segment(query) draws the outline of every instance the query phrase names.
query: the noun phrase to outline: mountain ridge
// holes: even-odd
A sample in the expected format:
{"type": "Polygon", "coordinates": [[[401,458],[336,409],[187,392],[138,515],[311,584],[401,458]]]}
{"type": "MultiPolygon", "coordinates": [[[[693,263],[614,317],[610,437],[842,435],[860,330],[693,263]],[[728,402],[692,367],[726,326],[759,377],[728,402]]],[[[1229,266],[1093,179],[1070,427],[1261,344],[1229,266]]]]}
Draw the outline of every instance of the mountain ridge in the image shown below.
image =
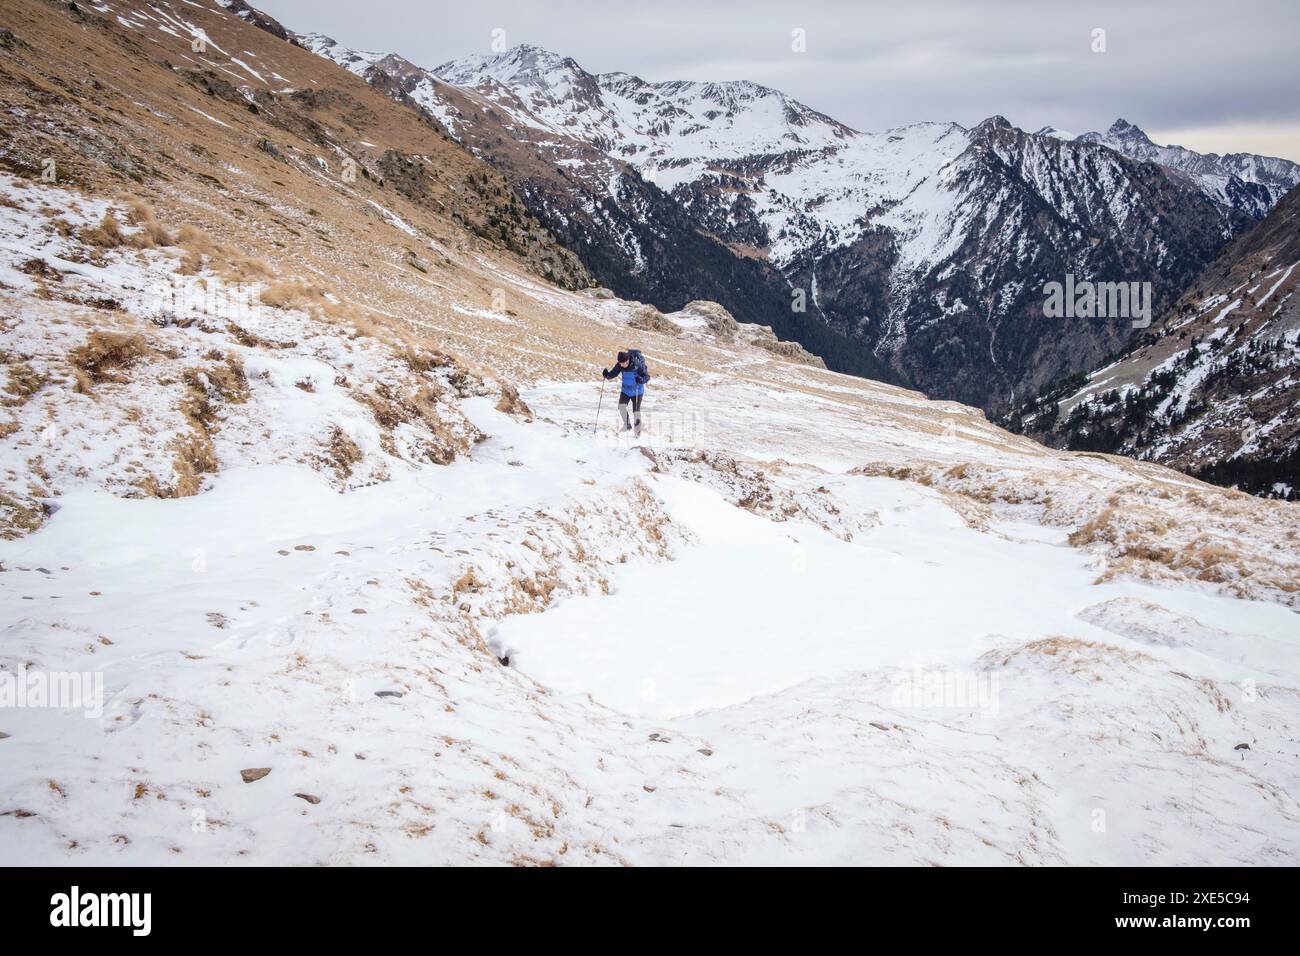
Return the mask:
{"type": "MultiPolygon", "coordinates": [[[[1102,142],[1033,137],[995,114],[969,129],[953,123],[925,122],[863,134],[770,88],[747,81],[649,83],[627,73],[588,74],[575,60],[529,44],[504,51],[452,60],[405,80],[408,91],[476,152],[511,173],[533,209],[612,289],[670,309],[701,295],[808,344],[817,322],[857,344],[878,377],[996,410],[1055,378],[1086,368],[1132,336],[1123,322],[1074,328],[1058,343],[1059,331],[1040,322],[1041,285],[1074,270],[1103,280],[1147,271],[1161,303],[1172,301],[1227,240],[1263,212],[1268,189],[1156,165],[1154,179],[1143,163],[1102,142]],[[720,290],[673,249],[692,231],[715,240],[732,253],[708,252],[713,267],[737,276],[720,290]],[[735,297],[740,282],[765,290],[747,302],[735,297]],[[1002,282],[1009,269],[1021,279],[1010,296],[1002,282]],[[987,223],[995,221],[1006,236],[987,237],[987,223]],[[459,96],[471,96],[475,109],[458,109],[459,96]]],[[[304,43],[356,71],[361,63],[331,44],[309,36],[304,43]]],[[[845,347],[837,339],[826,359],[844,370],[845,347]]],[[[376,54],[359,71],[380,69],[376,54]]]]}
{"type": "Polygon", "coordinates": [[[1269,497],[1300,500],[1300,434],[1296,412],[1300,407],[1300,314],[1296,296],[1300,268],[1300,186],[1288,192],[1263,221],[1231,242],[1160,319],[1129,348],[1110,358],[1102,366],[1058,384],[1009,414],[1006,424],[1055,447],[1111,452],[1159,462],[1208,480],[1269,497]]]}

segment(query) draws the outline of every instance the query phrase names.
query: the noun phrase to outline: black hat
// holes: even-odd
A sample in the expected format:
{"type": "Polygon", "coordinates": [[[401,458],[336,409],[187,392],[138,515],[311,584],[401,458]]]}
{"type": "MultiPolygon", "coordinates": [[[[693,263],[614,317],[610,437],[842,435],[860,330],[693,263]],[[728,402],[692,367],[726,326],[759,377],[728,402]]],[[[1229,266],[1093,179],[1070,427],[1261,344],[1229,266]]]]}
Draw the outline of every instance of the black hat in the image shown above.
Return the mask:
{"type": "Polygon", "coordinates": [[[618,363],[622,363],[630,360],[630,356],[628,352],[624,351],[620,351],[617,356],[618,363]]]}

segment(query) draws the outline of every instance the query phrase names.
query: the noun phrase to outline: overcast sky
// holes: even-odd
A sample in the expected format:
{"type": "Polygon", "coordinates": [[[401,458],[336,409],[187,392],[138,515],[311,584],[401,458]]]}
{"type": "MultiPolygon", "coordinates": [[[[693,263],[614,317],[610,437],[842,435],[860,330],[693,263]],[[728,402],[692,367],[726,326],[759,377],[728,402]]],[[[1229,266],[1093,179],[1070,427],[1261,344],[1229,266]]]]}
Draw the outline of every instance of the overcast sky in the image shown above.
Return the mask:
{"type": "Polygon", "coordinates": [[[572,57],[589,73],[624,71],[651,81],[748,79],[771,86],[855,128],[871,131],[921,120],[952,120],[968,127],[995,113],[1030,131],[1049,124],[1078,133],[1105,128],[1119,115],[1145,129],[1157,143],[1176,143],[1207,152],[1249,151],[1300,159],[1300,0],[1077,0],[895,0],[889,3],[818,0],[791,2],[711,0],[635,0],[620,3],[589,0],[474,0],[432,4],[424,0],[251,0],[293,31],[325,33],[349,47],[397,52],[426,68],[469,53],[490,53],[493,30],[503,30],[509,46],[526,41],[572,57]],[[806,35],[806,53],[792,51],[792,30],[806,35]],[[1104,52],[1094,52],[1096,30],[1104,30],[1104,52]]]}

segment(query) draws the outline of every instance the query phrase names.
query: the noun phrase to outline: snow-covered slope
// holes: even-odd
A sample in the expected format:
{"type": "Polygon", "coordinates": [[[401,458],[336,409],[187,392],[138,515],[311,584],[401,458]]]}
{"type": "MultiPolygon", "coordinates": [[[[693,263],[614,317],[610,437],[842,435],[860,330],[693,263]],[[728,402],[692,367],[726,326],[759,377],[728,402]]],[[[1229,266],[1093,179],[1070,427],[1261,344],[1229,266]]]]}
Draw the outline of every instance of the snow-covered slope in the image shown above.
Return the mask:
{"type": "MultiPolygon", "coordinates": [[[[1156,468],[1055,454],[992,429],[976,412],[721,345],[690,329],[650,347],[657,373],[643,448],[590,421],[595,381],[534,380],[511,416],[492,394],[457,398],[454,364],[426,373],[373,338],[354,339],[307,314],[251,304],[239,334],[186,317],[150,332],[148,352],[83,393],[57,385],[70,344],[85,335],[75,298],[116,297],[121,323],[147,328],[140,292],[168,274],[167,254],[107,253],[102,268],[70,269],[79,246],[42,217],[94,221],[102,207],[58,190],[6,182],[6,228],[17,237],[0,266],[10,324],[3,345],[48,382],[27,398],[2,451],[8,470],[39,452],[53,512],[38,532],[0,544],[6,675],[102,674],[103,698],[77,708],[2,707],[0,838],[8,854],[38,863],[278,863],[1295,863],[1298,779],[1287,748],[1300,730],[1294,566],[1270,545],[1300,527],[1294,508],[1209,489],[1156,468]],[[167,471],[165,414],[134,432],[132,408],[168,409],[172,368],[241,368],[244,392],[209,370],[199,376],[215,463],[195,495],[129,499],[104,461],[133,461],[137,477],[167,471]],[[470,436],[445,465],[429,461],[429,419],[393,426],[368,395],[401,394],[410,379],[442,390],[433,417],[470,436]],[[687,371],[699,351],[767,371],[725,376],[687,371]],[[40,301],[30,257],[62,273],[62,301],[40,301]],[[1187,563],[1152,561],[1152,540],[1174,546],[1187,563]],[[1204,535],[1236,546],[1214,556],[1204,535]]],[[[621,327],[636,312],[624,303],[549,290],[508,280],[575,323],[621,327]]]]}
{"type": "Polygon", "coordinates": [[[826,370],[705,302],[665,315],[597,290],[568,290],[483,224],[507,216],[499,178],[353,76],[213,3],[109,3],[99,13],[10,0],[5,92],[24,121],[6,126],[0,227],[0,856],[36,864],[148,864],[1297,863],[1300,732],[1298,507],[1213,487],[1151,463],[1054,451],[991,425],[978,410],[826,370]],[[646,351],[653,374],[640,444],[619,433],[597,369],[628,344],[646,351]],[[239,69],[224,50],[301,97],[224,90],[209,78],[239,69]],[[185,61],[198,29],[212,41],[201,60],[185,61]],[[54,156],[60,181],[42,181],[40,156],[54,156]],[[345,156],[367,173],[343,176],[345,156]]]}

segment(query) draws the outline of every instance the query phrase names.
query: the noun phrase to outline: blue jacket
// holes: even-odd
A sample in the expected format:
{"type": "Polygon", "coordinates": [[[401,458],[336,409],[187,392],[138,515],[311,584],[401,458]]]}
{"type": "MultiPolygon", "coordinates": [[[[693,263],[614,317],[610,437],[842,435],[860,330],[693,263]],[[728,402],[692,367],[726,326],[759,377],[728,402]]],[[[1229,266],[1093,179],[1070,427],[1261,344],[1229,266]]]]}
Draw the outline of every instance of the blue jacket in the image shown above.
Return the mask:
{"type": "Polygon", "coordinates": [[[645,390],[644,383],[639,377],[635,369],[629,364],[628,369],[621,369],[616,365],[609,370],[602,373],[606,380],[612,379],[621,374],[622,381],[621,386],[622,393],[631,397],[643,396],[645,390]]]}

